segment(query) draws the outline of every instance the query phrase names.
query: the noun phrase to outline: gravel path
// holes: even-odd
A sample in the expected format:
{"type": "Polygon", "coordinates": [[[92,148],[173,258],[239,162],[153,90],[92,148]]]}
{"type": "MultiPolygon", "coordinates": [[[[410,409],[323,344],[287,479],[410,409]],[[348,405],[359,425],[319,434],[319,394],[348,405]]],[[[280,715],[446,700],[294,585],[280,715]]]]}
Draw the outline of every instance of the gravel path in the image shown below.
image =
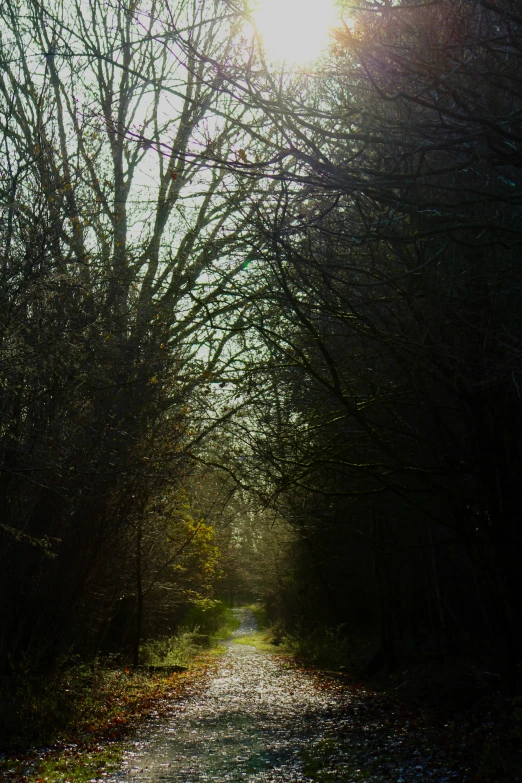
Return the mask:
{"type": "MultiPolygon", "coordinates": [[[[109,779],[113,783],[276,783],[304,783],[311,780],[332,783],[355,783],[361,781],[380,783],[445,783],[470,780],[463,769],[449,771],[433,747],[429,732],[412,727],[407,720],[389,714],[385,702],[379,707],[379,698],[363,689],[349,689],[334,677],[319,677],[285,664],[284,660],[231,640],[218,674],[204,692],[175,705],[171,717],[144,726],[125,755],[121,772],[109,779]]],[[[242,626],[233,635],[245,635],[255,630],[255,621],[250,610],[237,609],[242,626]]]]}

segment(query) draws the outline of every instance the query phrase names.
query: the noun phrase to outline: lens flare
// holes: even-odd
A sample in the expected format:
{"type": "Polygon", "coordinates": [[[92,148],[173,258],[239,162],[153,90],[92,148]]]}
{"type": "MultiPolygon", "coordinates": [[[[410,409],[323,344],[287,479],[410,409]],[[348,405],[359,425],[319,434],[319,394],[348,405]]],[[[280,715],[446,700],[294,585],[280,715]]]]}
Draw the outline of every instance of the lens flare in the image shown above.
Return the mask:
{"type": "Polygon", "coordinates": [[[333,0],[259,0],[259,4],[253,14],[254,21],[265,51],[268,57],[294,64],[306,64],[314,61],[327,46],[329,38],[329,31],[336,19],[333,0]]]}

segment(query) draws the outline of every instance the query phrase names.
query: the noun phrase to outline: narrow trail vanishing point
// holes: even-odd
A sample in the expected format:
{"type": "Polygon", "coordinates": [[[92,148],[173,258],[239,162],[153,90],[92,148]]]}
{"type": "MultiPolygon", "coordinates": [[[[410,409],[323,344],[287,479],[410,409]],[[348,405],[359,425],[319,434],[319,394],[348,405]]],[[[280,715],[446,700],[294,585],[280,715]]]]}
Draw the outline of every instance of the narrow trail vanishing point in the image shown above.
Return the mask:
{"type": "MultiPolygon", "coordinates": [[[[104,779],[110,783],[304,783],[311,781],[334,783],[357,783],[362,780],[377,783],[404,783],[470,781],[466,768],[448,769],[442,754],[433,748],[433,737],[400,718],[375,707],[375,696],[360,688],[351,688],[334,677],[318,676],[289,665],[281,658],[242,644],[235,644],[233,638],[225,643],[227,650],[218,673],[204,692],[175,704],[169,717],[153,718],[142,727],[125,753],[121,770],[104,779]]],[[[256,621],[248,609],[235,609],[241,625],[233,636],[238,637],[256,631],[256,621]]]]}

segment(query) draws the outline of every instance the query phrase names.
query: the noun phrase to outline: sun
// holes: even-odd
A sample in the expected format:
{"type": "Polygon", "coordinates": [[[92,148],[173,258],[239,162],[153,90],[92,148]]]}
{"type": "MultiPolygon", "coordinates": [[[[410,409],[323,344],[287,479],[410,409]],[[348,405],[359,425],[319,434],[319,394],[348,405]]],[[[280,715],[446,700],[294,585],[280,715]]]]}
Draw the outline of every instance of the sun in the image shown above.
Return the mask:
{"type": "Polygon", "coordinates": [[[253,16],[254,22],[267,56],[272,59],[283,61],[292,64],[303,65],[314,61],[327,46],[329,39],[329,32],[336,19],[334,0],[258,0],[253,16]]]}

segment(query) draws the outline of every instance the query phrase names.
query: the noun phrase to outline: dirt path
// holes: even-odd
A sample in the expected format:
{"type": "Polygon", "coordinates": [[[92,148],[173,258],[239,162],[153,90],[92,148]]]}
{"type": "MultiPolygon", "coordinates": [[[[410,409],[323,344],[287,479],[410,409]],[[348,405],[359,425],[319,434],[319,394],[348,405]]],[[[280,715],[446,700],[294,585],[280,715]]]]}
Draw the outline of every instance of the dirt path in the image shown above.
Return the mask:
{"type": "MultiPolygon", "coordinates": [[[[125,754],[121,772],[109,779],[115,783],[262,783],[304,783],[311,780],[338,783],[373,781],[377,783],[446,783],[471,780],[463,769],[450,771],[439,753],[432,748],[433,737],[397,715],[390,714],[376,696],[361,689],[349,689],[333,677],[319,677],[284,664],[285,660],[230,641],[220,671],[205,692],[174,706],[171,717],[147,723],[125,754]]],[[[256,628],[251,612],[236,609],[242,623],[235,635],[247,634],[256,628]]]]}

